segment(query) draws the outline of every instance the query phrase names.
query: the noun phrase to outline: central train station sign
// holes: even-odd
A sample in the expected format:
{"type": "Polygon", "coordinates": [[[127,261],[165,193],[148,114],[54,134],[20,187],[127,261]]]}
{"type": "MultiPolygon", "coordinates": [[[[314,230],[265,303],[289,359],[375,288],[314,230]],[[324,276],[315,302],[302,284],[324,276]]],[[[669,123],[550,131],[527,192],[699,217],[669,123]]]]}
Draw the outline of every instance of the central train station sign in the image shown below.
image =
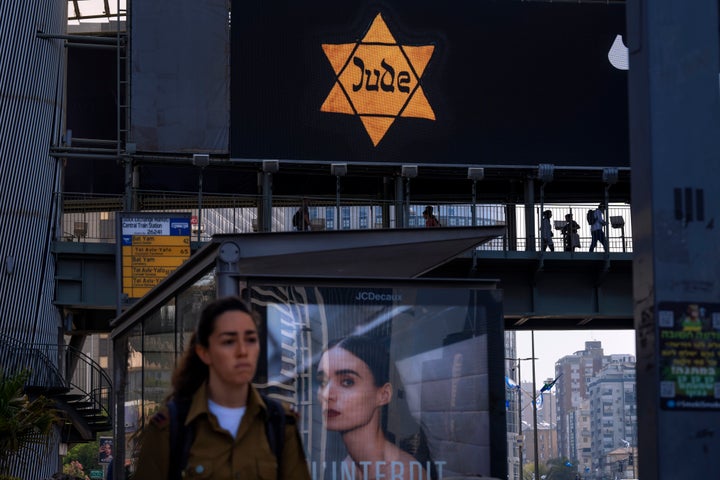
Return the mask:
{"type": "Polygon", "coordinates": [[[191,253],[190,238],[190,228],[191,218],[189,214],[156,214],[131,213],[118,215],[118,226],[121,238],[119,255],[122,293],[131,299],[140,298],[189,258],[191,253]]]}

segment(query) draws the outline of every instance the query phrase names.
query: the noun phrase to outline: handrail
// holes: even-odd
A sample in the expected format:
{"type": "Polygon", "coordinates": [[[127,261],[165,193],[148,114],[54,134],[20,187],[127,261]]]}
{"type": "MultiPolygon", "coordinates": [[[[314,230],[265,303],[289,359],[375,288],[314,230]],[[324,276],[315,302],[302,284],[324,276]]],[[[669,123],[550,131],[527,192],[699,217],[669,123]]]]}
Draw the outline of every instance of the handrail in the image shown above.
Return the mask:
{"type": "MultiPolygon", "coordinates": [[[[214,234],[233,233],[246,233],[256,231],[259,225],[258,214],[259,199],[257,195],[222,193],[204,193],[200,203],[197,192],[173,191],[135,190],[134,194],[140,212],[189,212],[203,220],[198,233],[194,227],[192,235],[206,241],[214,234]],[[202,216],[198,208],[202,204],[202,216]]],[[[293,231],[292,216],[303,200],[309,205],[313,228],[333,230],[398,228],[401,219],[393,207],[398,205],[393,201],[373,198],[313,196],[293,196],[273,195],[271,231],[293,231]]],[[[477,250],[517,251],[528,250],[540,251],[540,204],[532,207],[535,232],[525,232],[528,210],[524,205],[496,203],[471,203],[466,200],[456,202],[448,201],[432,203],[442,226],[496,225],[505,223],[507,230],[505,238],[485,244],[477,250]],[[511,214],[515,216],[515,221],[509,222],[511,214]]],[[[56,194],[62,217],[57,239],[67,241],[115,243],[115,216],[123,209],[123,195],[109,195],[65,192],[56,194]]],[[[611,252],[632,252],[632,221],[630,204],[609,204],[606,220],[608,224],[606,234],[611,252]]],[[[590,227],[585,220],[585,212],[598,204],[575,203],[571,204],[544,204],[544,208],[553,212],[555,252],[563,252],[563,244],[558,225],[571,212],[580,225],[580,248],[576,251],[588,251],[591,241],[590,227]]],[[[421,213],[427,203],[414,201],[406,208],[404,221],[408,227],[424,227],[424,222],[421,213]]]]}
{"type": "Polygon", "coordinates": [[[32,372],[26,383],[26,387],[37,387],[45,389],[68,389],[84,396],[82,400],[90,403],[93,408],[110,418],[112,395],[112,383],[105,370],[91,358],[78,349],[68,345],[46,344],[31,344],[0,334],[0,344],[3,348],[0,352],[0,363],[7,373],[15,372],[28,367],[32,372]]]}
{"type": "Polygon", "coordinates": [[[26,343],[17,340],[0,333],[0,345],[3,347],[0,350],[0,365],[6,375],[13,374],[26,369],[30,372],[25,385],[40,386],[61,389],[69,387],[58,368],[57,363],[52,362],[48,357],[39,350],[27,347],[26,343]]]}

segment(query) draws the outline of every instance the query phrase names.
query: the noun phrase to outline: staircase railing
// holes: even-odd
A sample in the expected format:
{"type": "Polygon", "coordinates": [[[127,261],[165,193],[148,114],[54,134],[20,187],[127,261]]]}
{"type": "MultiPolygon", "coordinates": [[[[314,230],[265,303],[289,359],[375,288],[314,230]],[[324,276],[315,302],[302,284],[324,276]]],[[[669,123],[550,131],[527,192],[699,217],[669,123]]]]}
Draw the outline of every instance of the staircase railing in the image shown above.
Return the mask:
{"type": "Polygon", "coordinates": [[[101,414],[110,418],[112,395],[112,383],[108,375],[100,365],[81,351],[68,345],[46,344],[29,344],[0,333],[0,365],[7,375],[27,368],[31,374],[25,386],[45,393],[48,397],[60,393],[74,393],[82,396],[81,400],[88,403],[101,414]]]}
{"type": "Polygon", "coordinates": [[[61,390],[69,387],[58,367],[58,363],[54,362],[39,350],[30,347],[25,343],[4,335],[0,333],[0,367],[6,375],[11,375],[23,370],[28,370],[30,374],[25,386],[42,386],[50,390],[61,390]]]}

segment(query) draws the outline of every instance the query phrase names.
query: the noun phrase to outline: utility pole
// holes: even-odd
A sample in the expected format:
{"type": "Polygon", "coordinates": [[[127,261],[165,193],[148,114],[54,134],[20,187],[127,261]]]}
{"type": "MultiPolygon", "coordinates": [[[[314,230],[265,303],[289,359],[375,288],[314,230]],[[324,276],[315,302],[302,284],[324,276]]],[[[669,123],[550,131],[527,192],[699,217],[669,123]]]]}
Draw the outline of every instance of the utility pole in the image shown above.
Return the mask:
{"type": "MultiPolygon", "coordinates": [[[[518,437],[518,443],[519,471],[518,480],[522,480],[523,474],[523,443],[521,442],[522,436],[522,392],[521,369],[521,362],[530,360],[533,361],[533,373],[534,371],[534,362],[537,358],[533,357],[521,358],[505,358],[505,360],[517,362],[517,387],[518,429],[517,433],[518,437]]],[[[536,408],[535,401],[535,394],[533,391],[533,407],[536,408]]],[[[535,440],[537,443],[537,435],[535,432],[535,440]]],[[[533,389],[535,389],[534,381],[533,383],[533,389]]],[[[537,446],[535,450],[537,457],[537,446]]]]}
{"type": "Polygon", "coordinates": [[[521,359],[518,359],[517,365],[518,379],[517,399],[518,399],[517,406],[518,404],[518,445],[519,467],[519,471],[518,480],[523,480],[523,450],[522,419],[522,397],[521,368],[521,359]]]}
{"type": "Polygon", "coordinates": [[[535,480],[540,480],[539,469],[539,454],[537,428],[537,396],[535,362],[535,353],[534,330],[532,330],[531,333],[532,376],[533,386],[533,418],[534,452],[534,476],[535,480]]]}

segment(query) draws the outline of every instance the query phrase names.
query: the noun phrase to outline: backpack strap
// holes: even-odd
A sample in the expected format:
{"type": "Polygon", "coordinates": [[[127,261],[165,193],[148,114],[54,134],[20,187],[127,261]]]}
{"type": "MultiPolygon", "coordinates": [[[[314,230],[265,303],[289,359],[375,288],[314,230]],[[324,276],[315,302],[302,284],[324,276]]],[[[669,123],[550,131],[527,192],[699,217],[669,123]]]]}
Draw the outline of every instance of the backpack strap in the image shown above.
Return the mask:
{"type": "Polygon", "coordinates": [[[266,423],[266,434],[269,445],[276,458],[278,466],[278,478],[280,478],[280,474],[282,463],[282,454],[284,446],[285,436],[285,428],[286,424],[294,424],[294,417],[287,415],[283,406],[280,402],[263,394],[260,394],[267,407],[268,411],[268,419],[266,423]]]}
{"type": "Polygon", "coordinates": [[[185,426],[185,422],[190,408],[190,399],[178,399],[174,398],[167,402],[167,406],[169,414],[169,438],[170,442],[168,480],[180,480],[182,477],[182,472],[186,467],[189,455],[190,449],[194,440],[195,432],[194,425],[185,426]]]}

